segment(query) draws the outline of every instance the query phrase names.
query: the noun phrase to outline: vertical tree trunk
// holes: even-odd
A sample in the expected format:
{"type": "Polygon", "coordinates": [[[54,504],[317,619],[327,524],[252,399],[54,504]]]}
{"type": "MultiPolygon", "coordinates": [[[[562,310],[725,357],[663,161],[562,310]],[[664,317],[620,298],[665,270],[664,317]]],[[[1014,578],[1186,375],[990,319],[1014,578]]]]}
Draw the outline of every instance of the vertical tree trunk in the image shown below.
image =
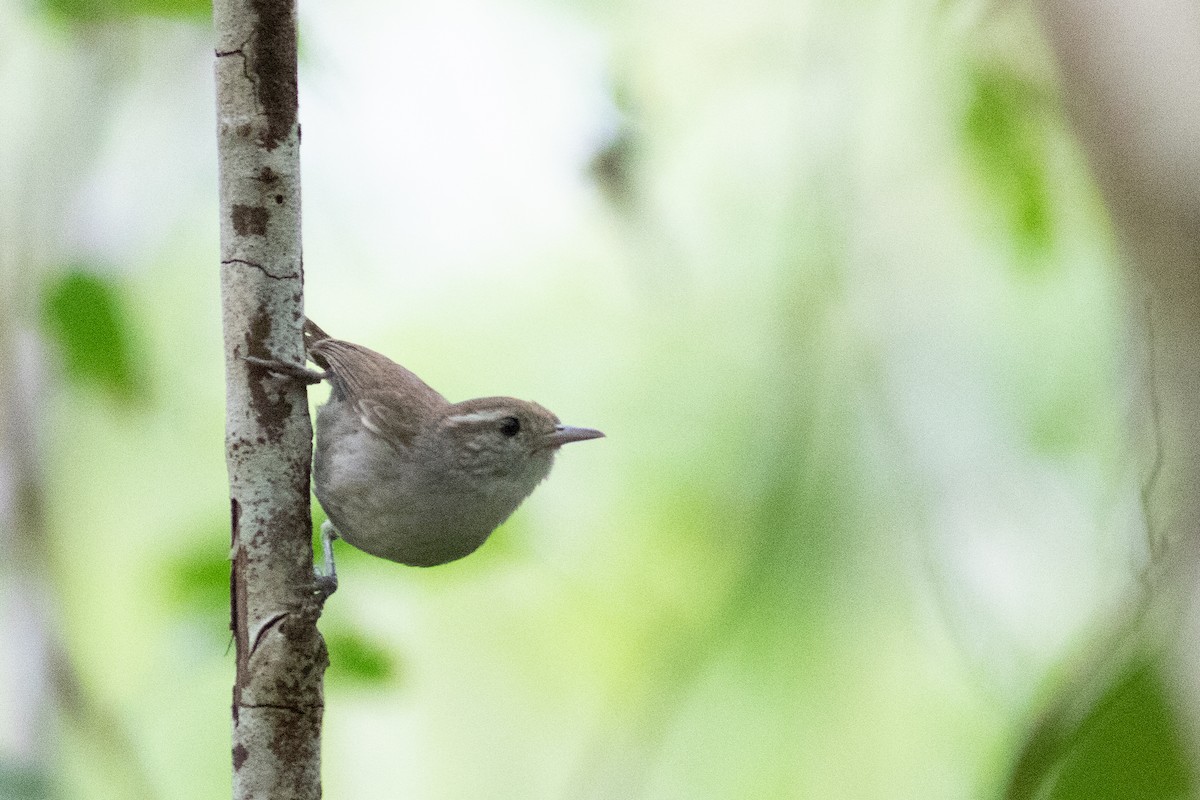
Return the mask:
{"type": "MultiPolygon", "coordinates": [[[[0,551],[6,554],[0,568],[0,636],[7,645],[0,659],[0,705],[6,710],[0,735],[0,760],[10,785],[28,785],[30,797],[49,796],[54,755],[51,735],[54,707],[53,682],[46,679],[52,672],[56,642],[52,631],[55,608],[54,592],[47,578],[46,512],[36,444],[39,440],[37,403],[42,402],[41,377],[33,368],[34,356],[19,352],[17,327],[21,316],[7,298],[0,300],[0,360],[9,366],[10,380],[0,381],[0,492],[0,551]]],[[[0,274],[10,277],[16,274],[15,264],[0,264],[0,274]]]]}
{"type": "MultiPolygon", "coordinates": [[[[1200,227],[1200,86],[1194,78],[1200,68],[1200,17],[1192,0],[1162,0],[1136,5],[1118,0],[1041,0],[1037,5],[1062,75],[1069,110],[1117,228],[1124,255],[1137,279],[1132,284],[1139,297],[1131,310],[1143,325],[1147,306],[1153,319],[1154,340],[1145,347],[1152,370],[1141,376],[1159,404],[1155,448],[1163,465],[1152,492],[1158,519],[1174,549],[1169,559],[1161,546],[1149,555],[1180,566],[1179,557],[1195,560],[1200,553],[1200,227]]],[[[1166,564],[1150,564],[1156,572],[1166,564]]]]}
{"type": "Polygon", "coordinates": [[[322,679],[328,655],[315,625],[328,590],[315,581],[312,566],[309,490],[312,433],[304,385],[248,366],[243,358],[249,355],[303,364],[303,278],[301,254],[295,10],[292,0],[214,0],[220,187],[222,293],[227,387],[226,444],[232,508],[231,601],[236,653],[236,678],[233,690],[233,798],[320,798],[320,731],[323,709],[322,679]]]}

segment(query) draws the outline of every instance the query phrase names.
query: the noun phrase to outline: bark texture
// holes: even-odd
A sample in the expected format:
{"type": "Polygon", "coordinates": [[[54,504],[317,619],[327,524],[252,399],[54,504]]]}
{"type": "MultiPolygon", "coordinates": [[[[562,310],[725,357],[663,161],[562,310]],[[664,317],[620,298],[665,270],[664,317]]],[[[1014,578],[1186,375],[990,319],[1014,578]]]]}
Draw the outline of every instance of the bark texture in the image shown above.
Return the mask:
{"type": "Polygon", "coordinates": [[[245,355],[303,363],[303,277],[301,253],[295,9],[291,0],[214,0],[220,187],[222,293],[227,386],[226,441],[232,512],[231,620],[237,654],[232,709],[233,798],[320,798],[320,732],[323,710],[322,678],[329,659],[316,625],[327,591],[313,575],[309,494],[312,433],[304,385],[246,365],[245,355]]]}

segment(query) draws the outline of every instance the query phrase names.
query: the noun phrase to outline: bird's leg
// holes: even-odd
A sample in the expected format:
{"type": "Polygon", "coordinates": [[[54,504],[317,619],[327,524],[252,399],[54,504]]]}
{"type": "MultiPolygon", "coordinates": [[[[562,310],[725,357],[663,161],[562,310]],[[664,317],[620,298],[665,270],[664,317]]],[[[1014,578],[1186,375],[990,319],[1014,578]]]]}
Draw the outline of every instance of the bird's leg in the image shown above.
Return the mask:
{"type": "Polygon", "coordinates": [[[316,384],[331,377],[329,372],[312,370],[302,365],[271,359],[265,359],[252,356],[244,356],[243,360],[251,365],[271,372],[280,375],[293,378],[307,385],[316,384]]]}
{"type": "Polygon", "coordinates": [[[321,566],[316,572],[318,580],[329,585],[332,592],[337,586],[337,576],[332,547],[332,541],[340,537],[331,520],[326,519],[321,526],[321,536],[323,555],[323,562],[321,566]]]}

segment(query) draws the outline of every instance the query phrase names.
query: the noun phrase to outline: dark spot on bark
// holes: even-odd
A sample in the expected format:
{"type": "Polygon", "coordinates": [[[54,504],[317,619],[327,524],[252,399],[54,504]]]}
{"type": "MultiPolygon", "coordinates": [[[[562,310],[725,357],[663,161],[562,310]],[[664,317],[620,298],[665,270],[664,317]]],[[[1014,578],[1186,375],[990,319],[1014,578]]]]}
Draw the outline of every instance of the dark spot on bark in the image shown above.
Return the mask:
{"type": "MultiPolygon", "coordinates": [[[[267,387],[271,379],[265,375],[249,380],[252,412],[255,416],[258,427],[264,432],[256,438],[257,444],[263,445],[280,440],[286,428],[292,409],[287,392],[280,392],[274,400],[268,394],[267,387]]],[[[246,342],[248,354],[263,358],[271,358],[275,356],[262,344],[269,340],[272,328],[271,314],[265,306],[260,306],[251,320],[246,342]]]]}
{"type": "Polygon", "coordinates": [[[233,691],[233,718],[236,723],[243,689],[250,678],[246,669],[248,658],[248,648],[243,644],[248,637],[246,572],[248,568],[246,548],[235,540],[230,574],[231,620],[231,628],[237,645],[236,650],[237,669],[233,691]]]}
{"type": "Polygon", "coordinates": [[[264,184],[271,185],[275,183],[279,180],[279,176],[269,167],[264,166],[260,171],[257,179],[264,184]]]}
{"type": "Polygon", "coordinates": [[[232,207],[231,220],[236,233],[240,236],[254,235],[261,236],[266,236],[269,217],[267,209],[263,207],[236,204],[232,207]]]}
{"type": "MultiPolygon", "coordinates": [[[[231,547],[236,543],[238,536],[240,524],[241,508],[240,504],[236,498],[231,498],[231,547]]],[[[234,446],[235,448],[239,445],[235,442],[234,446]]]]}
{"type": "Polygon", "coordinates": [[[244,448],[252,447],[253,443],[249,438],[243,437],[229,440],[228,448],[230,452],[236,452],[244,448]]]}
{"type": "Polygon", "coordinates": [[[284,204],[284,196],[280,194],[276,194],[274,198],[276,203],[280,205],[284,204]]]}
{"type": "Polygon", "coordinates": [[[242,765],[248,757],[248,750],[240,743],[233,748],[232,755],[233,768],[235,772],[239,770],[242,765]]]}
{"type": "Polygon", "coordinates": [[[260,305],[250,322],[247,334],[247,343],[249,350],[249,354],[262,357],[269,357],[273,355],[266,350],[264,344],[270,336],[273,326],[271,317],[268,311],[260,305]]]}
{"type": "MultiPolygon", "coordinates": [[[[231,563],[230,582],[230,629],[236,635],[239,610],[239,579],[236,559],[231,563]]],[[[240,530],[241,506],[236,498],[231,498],[231,552],[237,552],[237,546],[240,530]]],[[[236,703],[234,707],[236,713],[236,703]]]]}
{"type": "Polygon", "coordinates": [[[291,778],[291,785],[287,787],[289,796],[305,796],[309,794],[308,786],[319,781],[319,774],[314,768],[317,762],[320,728],[322,714],[320,709],[298,716],[291,715],[272,726],[272,735],[267,747],[281,766],[280,773],[291,778]]]}
{"type": "Polygon", "coordinates": [[[268,121],[267,131],[263,132],[261,142],[266,149],[273,150],[288,136],[296,122],[298,100],[296,64],[297,58],[294,0],[250,0],[258,19],[254,31],[254,48],[255,62],[251,71],[257,77],[256,88],[259,102],[268,121]]]}
{"type": "Polygon", "coordinates": [[[250,136],[252,132],[252,127],[249,123],[245,123],[236,127],[236,134],[241,137],[245,138],[250,136]]]}

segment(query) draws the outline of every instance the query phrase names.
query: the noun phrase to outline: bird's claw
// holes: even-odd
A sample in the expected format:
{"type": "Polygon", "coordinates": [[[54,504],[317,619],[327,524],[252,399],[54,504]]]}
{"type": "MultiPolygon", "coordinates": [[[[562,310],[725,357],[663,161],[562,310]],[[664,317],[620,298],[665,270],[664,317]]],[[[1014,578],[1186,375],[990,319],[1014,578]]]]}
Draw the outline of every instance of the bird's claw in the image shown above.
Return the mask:
{"type": "Polygon", "coordinates": [[[275,374],[295,379],[307,385],[316,384],[331,377],[328,372],[312,370],[302,365],[273,359],[266,359],[253,356],[242,356],[243,360],[252,366],[269,371],[275,374]]]}

